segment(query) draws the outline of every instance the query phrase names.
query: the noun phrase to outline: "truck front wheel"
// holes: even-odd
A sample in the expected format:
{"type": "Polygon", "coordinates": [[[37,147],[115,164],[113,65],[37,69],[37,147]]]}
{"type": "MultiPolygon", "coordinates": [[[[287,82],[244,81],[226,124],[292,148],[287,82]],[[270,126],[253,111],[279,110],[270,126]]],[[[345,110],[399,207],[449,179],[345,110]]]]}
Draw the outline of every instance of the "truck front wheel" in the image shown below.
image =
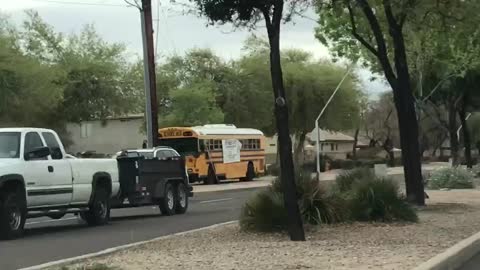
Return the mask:
{"type": "Polygon", "coordinates": [[[163,215],[170,216],[175,214],[175,208],[176,203],[175,198],[175,191],[174,186],[170,183],[166,183],[163,198],[160,199],[159,206],[160,210],[163,215]]]}
{"type": "Polygon", "coordinates": [[[22,236],[24,231],[24,227],[26,219],[26,205],[25,198],[23,198],[19,192],[12,191],[14,192],[4,192],[0,193],[0,239],[14,239],[22,236]]]}
{"type": "Polygon", "coordinates": [[[86,221],[88,225],[93,226],[104,225],[108,223],[110,216],[110,210],[109,195],[106,189],[100,187],[96,190],[93,201],[89,207],[88,211],[80,213],[81,218],[86,221]]]}

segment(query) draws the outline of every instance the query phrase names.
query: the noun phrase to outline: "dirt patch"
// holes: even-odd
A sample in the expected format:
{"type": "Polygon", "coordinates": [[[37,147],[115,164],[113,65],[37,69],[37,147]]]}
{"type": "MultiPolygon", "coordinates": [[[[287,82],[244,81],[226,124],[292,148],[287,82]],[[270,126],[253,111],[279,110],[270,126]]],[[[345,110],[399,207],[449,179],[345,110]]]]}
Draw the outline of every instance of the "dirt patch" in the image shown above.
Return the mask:
{"type": "Polygon", "coordinates": [[[171,238],[86,262],[87,265],[101,263],[127,270],[154,269],[193,269],[197,270],[224,269],[333,269],[337,270],[352,269],[410,269],[425,261],[465,238],[477,232],[480,227],[480,190],[461,190],[457,191],[429,191],[430,199],[427,206],[419,209],[420,222],[415,224],[407,223],[400,224],[356,223],[317,227],[310,227],[307,232],[308,242],[290,242],[285,234],[256,234],[241,232],[237,225],[230,225],[215,229],[171,238]]]}

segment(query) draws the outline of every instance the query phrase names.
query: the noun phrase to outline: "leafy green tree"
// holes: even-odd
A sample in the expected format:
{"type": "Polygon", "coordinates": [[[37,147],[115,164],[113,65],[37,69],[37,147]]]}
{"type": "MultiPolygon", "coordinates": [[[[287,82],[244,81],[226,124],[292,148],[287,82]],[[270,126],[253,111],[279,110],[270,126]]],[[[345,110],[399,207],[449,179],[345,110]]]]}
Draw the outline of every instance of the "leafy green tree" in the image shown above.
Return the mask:
{"type": "Polygon", "coordinates": [[[409,200],[420,205],[424,205],[424,197],[420,158],[420,149],[418,140],[419,130],[415,107],[414,88],[411,81],[412,59],[409,59],[409,49],[414,48],[424,48],[423,44],[414,44],[413,40],[418,38],[414,35],[409,33],[418,33],[418,28],[435,26],[446,22],[457,1],[431,1],[359,0],[329,1],[317,1],[317,10],[320,16],[317,38],[332,49],[338,57],[359,58],[374,71],[382,71],[390,85],[392,89],[399,122],[399,127],[407,195],[409,200]]]}
{"type": "Polygon", "coordinates": [[[0,117],[2,125],[15,126],[44,126],[51,127],[55,126],[55,120],[50,117],[54,114],[56,106],[62,99],[62,90],[56,82],[59,71],[43,64],[36,59],[25,54],[16,47],[17,38],[3,31],[0,35],[0,117]]]}
{"type": "Polygon", "coordinates": [[[55,32],[52,27],[44,22],[36,12],[30,11],[27,14],[27,19],[24,23],[24,30],[21,34],[22,39],[20,43],[25,54],[46,65],[52,66],[61,71],[57,79],[58,84],[63,87],[63,99],[57,108],[59,120],[74,122],[96,119],[102,119],[109,116],[125,114],[134,111],[138,111],[139,99],[140,95],[143,91],[133,84],[131,68],[131,64],[126,61],[125,48],[122,44],[111,44],[106,42],[99,36],[91,25],[86,25],[79,34],[73,34],[67,37],[55,32]]]}
{"type": "Polygon", "coordinates": [[[214,88],[211,82],[205,81],[192,84],[172,91],[170,95],[171,101],[171,111],[159,122],[164,126],[196,126],[211,123],[224,123],[224,116],[220,107],[216,104],[214,88]]]}

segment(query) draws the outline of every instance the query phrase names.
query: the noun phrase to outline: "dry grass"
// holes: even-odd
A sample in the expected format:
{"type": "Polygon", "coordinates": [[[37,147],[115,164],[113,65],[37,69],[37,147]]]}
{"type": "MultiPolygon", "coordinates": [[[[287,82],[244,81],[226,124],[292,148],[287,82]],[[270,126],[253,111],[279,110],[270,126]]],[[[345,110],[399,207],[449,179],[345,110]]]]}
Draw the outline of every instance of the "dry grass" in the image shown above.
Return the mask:
{"type": "Polygon", "coordinates": [[[230,225],[214,230],[175,237],[87,262],[86,265],[100,263],[126,270],[161,269],[183,270],[192,269],[199,270],[222,269],[333,269],[337,270],[350,269],[409,269],[445,250],[459,241],[477,232],[480,227],[480,190],[458,190],[454,191],[430,191],[429,206],[419,209],[420,222],[415,224],[375,224],[359,223],[317,227],[310,227],[308,231],[308,241],[301,243],[291,243],[285,235],[277,234],[255,234],[240,232],[238,225],[230,225]]]}

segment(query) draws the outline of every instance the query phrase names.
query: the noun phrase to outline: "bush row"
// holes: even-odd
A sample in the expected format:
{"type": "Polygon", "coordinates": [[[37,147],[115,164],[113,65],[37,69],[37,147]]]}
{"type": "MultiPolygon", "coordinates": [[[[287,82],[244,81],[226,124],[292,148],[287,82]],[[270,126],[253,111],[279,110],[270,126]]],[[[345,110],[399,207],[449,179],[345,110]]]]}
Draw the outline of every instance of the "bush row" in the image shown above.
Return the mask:
{"type": "MultiPolygon", "coordinates": [[[[388,164],[388,160],[380,158],[372,159],[359,159],[355,160],[347,159],[346,160],[340,159],[332,159],[327,156],[323,156],[320,160],[320,164],[321,172],[325,172],[326,165],[327,161],[330,169],[340,169],[349,170],[360,167],[366,167],[373,168],[375,164],[388,164]]],[[[312,162],[307,162],[303,164],[301,169],[305,171],[312,172],[316,172],[316,161],[312,162]]],[[[267,170],[267,174],[275,176],[279,176],[279,166],[276,164],[271,164],[267,170]]],[[[402,164],[401,158],[396,158],[394,162],[396,167],[402,164]]]]}
{"type": "Polygon", "coordinates": [[[445,167],[434,171],[430,176],[428,180],[428,187],[432,189],[440,189],[444,188],[453,189],[459,189],[474,188],[474,179],[476,175],[476,170],[470,170],[463,167],[458,166],[456,167],[445,167]]]}
{"type": "MultiPolygon", "coordinates": [[[[404,199],[395,183],[388,179],[379,178],[375,177],[371,169],[363,168],[345,172],[337,177],[336,184],[329,188],[320,185],[318,181],[311,178],[309,172],[298,175],[296,179],[298,203],[304,222],[313,225],[328,224],[355,221],[374,221],[381,222],[404,221],[417,221],[417,216],[415,211],[404,199]]],[[[241,211],[240,224],[242,229],[257,231],[279,231],[287,229],[288,218],[283,199],[283,195],[280,180],[276,179],[269,188],[257,193],[248,200],[241,211]]]]}

